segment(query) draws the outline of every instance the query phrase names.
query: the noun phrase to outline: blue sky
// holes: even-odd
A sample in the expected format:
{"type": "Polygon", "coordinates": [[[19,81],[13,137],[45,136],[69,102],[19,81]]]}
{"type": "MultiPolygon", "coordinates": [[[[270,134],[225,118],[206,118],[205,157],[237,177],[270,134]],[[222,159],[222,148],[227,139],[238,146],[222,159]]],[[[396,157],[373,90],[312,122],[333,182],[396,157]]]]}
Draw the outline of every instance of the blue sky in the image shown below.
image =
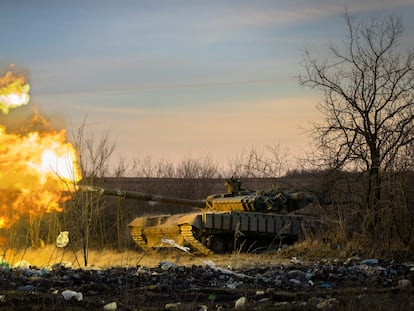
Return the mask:
{"type": "Polygon", "coordinates": [[[69,129],[76,129],[87,116],[87,127],[98,135],[108,132],[117,144],[115,156],[122,155],[126,160],[144,155],[174,161],[188,157],[210,155],[215,161],[224,165],[235,156],[250,148],[278,144],[295,156],[306,151],[309,141],[303,131],[320,117],[315,108],[319,95],[298,85],[297,78],[304,49],[310,49],[317,55],[323,54],[330,42],[341,43],[345,36],[344,9],[362,19],[372,16],[384,17],[390,14],[401,16],[405,29],[404,43],[413,46],[414,38],[414,2],[406,0],[364,0],[237,1],[197,1],[85,0],[81,1],[35,0],[6,1],[0,1],[0,70],[2,74],[14,63],[16,70],[27,73],[31,88],[31,107],[37,107],[54,122],[69,129]]]}

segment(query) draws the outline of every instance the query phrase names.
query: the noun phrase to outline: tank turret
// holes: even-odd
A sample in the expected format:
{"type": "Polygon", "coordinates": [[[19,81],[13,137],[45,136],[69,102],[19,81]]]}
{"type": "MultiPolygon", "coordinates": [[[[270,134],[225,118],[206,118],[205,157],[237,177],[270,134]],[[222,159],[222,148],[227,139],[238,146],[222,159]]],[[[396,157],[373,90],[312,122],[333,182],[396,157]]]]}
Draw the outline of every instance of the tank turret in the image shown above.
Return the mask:
{"type": "Polygon", "coordinates": [[[196,200],[157,195],[148,193],[115,189],[110,189],[93,186],[78,186],[81,191],[96,192],[102,195],[112,196],[136,200],[157,202],[180,206],[196,207],[204,209],[208,209],[218,211],[250,211],[273,212],[288,213],[302,208],[312,202],[312,197],[302,192],[283,191],[279,189],[273,189],[262,191],[255,191],[242,189],[238,180],[232,178],[225,181],[224,185],[227,189],[228,193],[210,195],[204,200],[196,200]]]}

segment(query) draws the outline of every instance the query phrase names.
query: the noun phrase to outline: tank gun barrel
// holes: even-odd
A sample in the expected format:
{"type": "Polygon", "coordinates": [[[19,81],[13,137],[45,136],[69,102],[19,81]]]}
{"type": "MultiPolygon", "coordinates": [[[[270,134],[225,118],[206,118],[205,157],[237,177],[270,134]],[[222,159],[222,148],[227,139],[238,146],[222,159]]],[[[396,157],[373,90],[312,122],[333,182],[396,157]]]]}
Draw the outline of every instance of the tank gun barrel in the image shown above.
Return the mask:
{"type": "Polygon", "coordinates": [[[100,187],[92,186],[78,186],[78,190],[89,192],[94,192],[103,195],[119,197],[129,199],[144,201],[149,201],[158,202],[177,205],[194,207],[205,208],[206,204],[205,200],[197,200],[187,199],[172,197],[163,196],[140,192],[132,191],[128,191],[116,189],[109,189],[100,187]]]}

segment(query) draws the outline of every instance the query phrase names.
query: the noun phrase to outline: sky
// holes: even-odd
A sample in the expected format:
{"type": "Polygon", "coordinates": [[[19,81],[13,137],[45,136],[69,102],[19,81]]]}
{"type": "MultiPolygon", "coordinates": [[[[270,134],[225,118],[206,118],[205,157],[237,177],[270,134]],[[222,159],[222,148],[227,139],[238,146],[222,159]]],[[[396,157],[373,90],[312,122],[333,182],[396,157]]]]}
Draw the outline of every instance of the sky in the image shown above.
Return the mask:
{"type": "Polygon", "coordinates": [[[299,85],[297,76],[303,71],[302,62],[304,51],[309,50],[316,56],[323,55],[331,42],[340,44],[345,37],[346,29],[343,17],[345,11],[362,20],[373,17],[401,16],[405,30],[403,39],[412,47],[414,40],[414,0],[336,0],[210,1],[76,0],[69,1],[49,0],[1,0],[0,5],[0,75],[4,74],[14,63],[14,70],[27,74],[31,89],[31,106],[36,108],[53,122],[73,133],[85,120],[86,128],[96,136],[108,134],[116,144],[114,160],[122,158],[127,161],[144,156],[175,162],[191,157],[209,157],[222,166],[247,150],[278,145],[293,158],[307,152],[311,141],[305,132],[322,117],[315,107],[321,99],[320,94],[299,85]]]}

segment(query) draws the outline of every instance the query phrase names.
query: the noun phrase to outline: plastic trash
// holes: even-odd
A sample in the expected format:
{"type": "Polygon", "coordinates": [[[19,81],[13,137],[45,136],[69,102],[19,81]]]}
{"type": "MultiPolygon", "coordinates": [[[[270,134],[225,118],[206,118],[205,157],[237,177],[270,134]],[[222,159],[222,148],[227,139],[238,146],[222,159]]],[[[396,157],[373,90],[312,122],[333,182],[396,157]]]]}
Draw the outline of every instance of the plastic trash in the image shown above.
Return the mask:
{"type": "Polygon", "coordinates": [[[244,308],[247,302],[247,298],[246,297],[242,297],[238,299],[237,299],[235,303],[235,310],[244,308]]]}
{"type": "Polygon", "coordinates": [[[332,287],[333,286],[329,283],[322,283],[318,286],[321,288],[327,289],[331,289],[332,287]]]}
{"type": "Polygon", "coordinates": [[[41,277],[45,277],[48,273],[47,269],[43,268],[41,268],[38,273],[39,273],[40,278],[41,277]]]}
{"type": "Polygon", "coordinates": [[[190,249],[189,247],[181,246],[175,242],[176,241],[170,239],[162,238],[161,241],[162,243],[171,245],[172,246],[176,248],[186,252],[189,253],[190,249]]]}
{"type": "Polygon", "coordinates": [[[0,269],[4,270],[8,270],[10,267],[9,263],[4,260],[3,257],[0,257],[0,269]]]}
{"type": "Polygon", "coordinates": [[[295,256],[293,257],[292,257],[290,261],[294,264],[301,265],[303,262],[295,256]]]}
{"type": "Polygon", "coordinates": [[[289,279],[289,282],[295,285],[300,285],[303,283],[299,280],[295,279],[291,278],[293,279],[289,279]]]}
{"type": "Polygon", "coordinates": [[[63,231],[61,232],[60,232],[57,238],[56,242],[56,246],[60,248],[63,248],[67,246],[69,242],[69,232],[67,231],[63,231]]]}
{"type": "Polygon", "coordinates": [[[375,266],[379,264],[378,259],[364,259],[366,260],[362,260],[360,263],[364,265],[373,266],[375,266]]]}
{"type": "Polygon", "coordinates": [[[65,290],[60,294],[62,294],[65,300],[69,300],[73,298],[74,298],[78,301],[84,300],[83,299],[83,294],[80,292],[78,292],[70,290],[65,290]]]}
{"type": "Polygon", "coordinates": [[[28,261],[24,260],[19,260],[21,261],[17,261],[13,266],[13,268],[28,269],[29,269],[31,265],[28,261]]]}
{"type": "Polygon", "coordinates": [[[309,276],[306,272],[299,270],[292,270],[288,272],[287,273],[287,274],[290,278],[299,280],[304,281],[311,278],[312,276],[310,273],[309,276]]]}
{"type": "Polygon", "coordinates": [[[176,302],[178,303],[169,303],[165,305],[164,309],[167,310],[180,310],[182,307],[180,302],[176,302]]]}
{"type": "Polygon", "coordinates": [[[161,269],[165,271],[176,267],[178,266],[174,263],[166,261],[162,261],[161,263],[160,261],[160,265],[159,263],[161,269]]]}
{"type": "Polygon", "coordinates": [[[117,310],[117,306],[116,302],[113,302],[106,304],[103,309],[107,311],[112,311],[117,310]]]}

